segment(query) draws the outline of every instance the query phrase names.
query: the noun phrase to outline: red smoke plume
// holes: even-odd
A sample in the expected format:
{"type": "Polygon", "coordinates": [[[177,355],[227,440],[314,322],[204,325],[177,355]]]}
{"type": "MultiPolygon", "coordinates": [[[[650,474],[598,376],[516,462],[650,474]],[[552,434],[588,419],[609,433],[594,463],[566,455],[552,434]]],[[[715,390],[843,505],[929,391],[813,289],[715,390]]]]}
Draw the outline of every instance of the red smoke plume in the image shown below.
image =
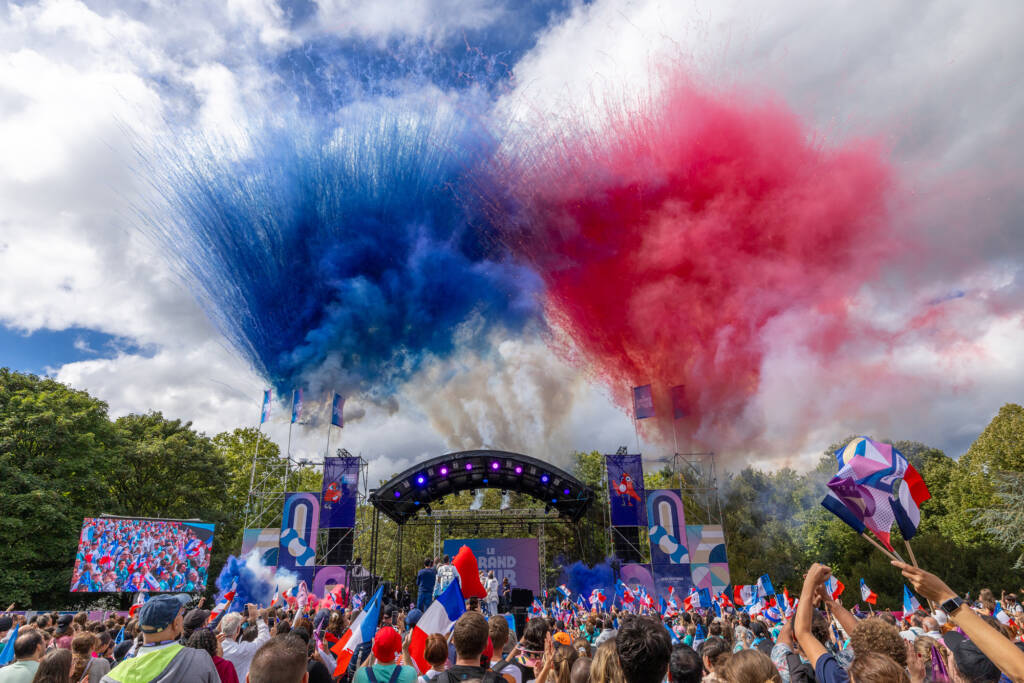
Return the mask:
{"type": "Polygon", "coordinates": [[[850,142],[840,147],[824,146],[793,112],[780,103],[707,92],[682,79],[636,108],[609,115],[601,131],[532,130],[533,142],[509,147],[518,151],[499,171],[519,209],[502,223],[503,240],[517,255],[532,264],[545,282],[548,320],[571,339],[576,361],[605,381],[617,403],[632,413],[630,387],[653,383],[658,418],[643,423],[649,437],[671,435],[670,387],[683,384],[687,417],[677,422],[679,432],[707,445],[734,426],[757,391],[769,332],[781,318],[817,327],[800,331],[814,354],[830,356],[856,331],[850,308],[859,288],[876,277],[889,257],[902,248],[889,225],[895,182],[882,148],[871,141],[850,142]]]}

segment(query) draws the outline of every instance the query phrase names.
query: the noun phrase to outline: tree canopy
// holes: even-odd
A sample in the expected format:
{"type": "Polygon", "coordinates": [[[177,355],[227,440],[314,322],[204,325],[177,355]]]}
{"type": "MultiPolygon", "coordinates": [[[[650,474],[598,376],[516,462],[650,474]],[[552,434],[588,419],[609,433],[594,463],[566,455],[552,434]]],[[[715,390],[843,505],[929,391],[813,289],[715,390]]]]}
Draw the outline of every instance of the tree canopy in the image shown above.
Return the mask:
{"type": "MultiPolygon", "coordinates": [[[[103,514],[200,519],[217,524],[210,574],[216,576],[228,555],[239,551],[257,429],[245,426],[208,437],[185,422],[152,412],[110,419],[106,403],[54,380],[0,369],[0,596],[0,602],[35,608],[77,607],[96,600],[95,596],[69,593],[71,566],[83,518],[103,514]]],[[[933,495],[922,507],[922,525],[912,543],[921,566],[937,571],[954,589],[976,593],[981,587],[1019,589],[1024,583],[1024,407],[1007,403],[959,460],[921,442],[892,441],[920,471],[933,495]]],[[[827,562],[851,588],[862,578],[878,593],[880,605],[899,606],[903,582],[886,558],[820,506],[825,483],[837,467],[832,452],[849,438],[839,434],[817,466],[805,472],[787,468],[769,472],[750,467],[725,475],[719,486],[732,582],[753,583],[760,574],[770,573],[776,586],[798,587],[804,569],[813,561],[827,562]]],[[[595,451],[571,454],[568,469],[600,494],[577,538],[569,525],[546,524],[547,554],[540,562],[554,580],[562,561],[610,555],[605,525],[604,455],[595,451]]],[[[433,554],[434,531],[429,524],[405,528],[401,575],[410,584],[425,555],[433,554]]],[[[452,534],[517,537],[538,535],[538,527],[505,520],[452,530],[452,534]]],[[[381,527],[379,571],[395,577],[394,525],[384,521],[381,527]]],[[[645,483],[648,488],[678,488],[680,476],[662,464],[648,462],[645,483]]],[[[320,490],[321,475],[316,465],[292,470],[289,490],[320,490]]],[[[473,497],[467,491],[434,505],[434,509],[467,509],[473,497]]],[[[356,538],[356,554],[368,555],[370,535],[367,530],[356,538]]],[[[701,516],[700,501],[683,498],[688,519],[701,516]]],[[[370,528],[371,508],[358,510],[358,524],[363,531],[370,528]]],[[[496,510],[501,493],[487,490],[485,507],[496,510]]],[[[279,456],[279,447],[263,438],[260,452],[279,456]]],[[[526,497],[513,493],[513,507],[529,507],[526,497]]]]}

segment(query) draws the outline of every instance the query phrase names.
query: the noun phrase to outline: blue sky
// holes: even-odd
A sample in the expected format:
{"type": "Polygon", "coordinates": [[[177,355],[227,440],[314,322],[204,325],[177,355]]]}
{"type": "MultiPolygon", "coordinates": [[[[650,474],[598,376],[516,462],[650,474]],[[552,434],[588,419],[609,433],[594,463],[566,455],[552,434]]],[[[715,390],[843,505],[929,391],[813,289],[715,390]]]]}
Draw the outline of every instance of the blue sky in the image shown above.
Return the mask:
{"type": "Polygon", "coordinates": [[[119,353],[142,354],[142,350],[128,339],[107,334],[94,330],[75,328],[60,330],[41,329],[28,333],[0,325],[0,365],[19,371],[42,375],[50,373],[55,374],[60,367],[69,363],[104,358],[113,358],[119,353]]]}

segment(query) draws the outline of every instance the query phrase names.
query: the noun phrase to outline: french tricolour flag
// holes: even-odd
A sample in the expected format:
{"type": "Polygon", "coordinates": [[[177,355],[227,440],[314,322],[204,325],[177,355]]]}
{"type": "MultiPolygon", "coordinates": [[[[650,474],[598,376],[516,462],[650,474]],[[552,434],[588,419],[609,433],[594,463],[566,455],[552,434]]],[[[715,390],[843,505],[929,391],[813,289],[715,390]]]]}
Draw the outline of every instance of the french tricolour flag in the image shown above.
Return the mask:
{"type": "Polygon", "coordinates": [[[873,605],[877,603],[877,594],[868,587],[863,578],[860,578],[860,590],[862,599],[866,602],[873,605]]]}
{"type": "Polygon", "coordinates": [[[425,674],[431,667],[424,657],[425,646],[428,636],[435,633],[447,636],[456,621],[465,611],[465,599],[462,593],[459,580],[455,580],[433,601],[413,628],[410,639],[409,652],[420,674],[425,674]]]}
{"type": "Polygon", "coordinates": [[[756,601],[758,593],[757,590],[757,586],[751,585],[736,585],[734,588],[734,603],[738,606],[743,606],[752,604],[756,601]]]}
{"type": "Polygon", "coordinates": [[[345,673],[356,649],[361,643],[372,641],[377,629],[383,588],[383,584],[374,594],[367,608],[361,612],[354,622],[331,649],[332,653],[338,657],[333,674],[336,677],[345,673]]]}

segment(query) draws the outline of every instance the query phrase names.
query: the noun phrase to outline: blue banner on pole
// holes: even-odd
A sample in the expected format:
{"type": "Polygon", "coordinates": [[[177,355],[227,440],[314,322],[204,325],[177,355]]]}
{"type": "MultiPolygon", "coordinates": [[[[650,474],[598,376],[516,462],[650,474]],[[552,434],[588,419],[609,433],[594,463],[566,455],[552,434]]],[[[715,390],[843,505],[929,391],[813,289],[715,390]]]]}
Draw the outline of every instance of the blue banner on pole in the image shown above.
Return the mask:
{"type": "Polygon", "coordinates": [[[605,455],[609,488],[609,495],[611,515],[611,525],[616,526],[647,526],[646,504],[641,455],[605,455]]]}
{"type": "Polygon", "coordinates": [[[320,528],[353,528],[355,524],[360,461],[359,457],[328,457],[324,459],[323,482],[321,501],[320,528]]]}

